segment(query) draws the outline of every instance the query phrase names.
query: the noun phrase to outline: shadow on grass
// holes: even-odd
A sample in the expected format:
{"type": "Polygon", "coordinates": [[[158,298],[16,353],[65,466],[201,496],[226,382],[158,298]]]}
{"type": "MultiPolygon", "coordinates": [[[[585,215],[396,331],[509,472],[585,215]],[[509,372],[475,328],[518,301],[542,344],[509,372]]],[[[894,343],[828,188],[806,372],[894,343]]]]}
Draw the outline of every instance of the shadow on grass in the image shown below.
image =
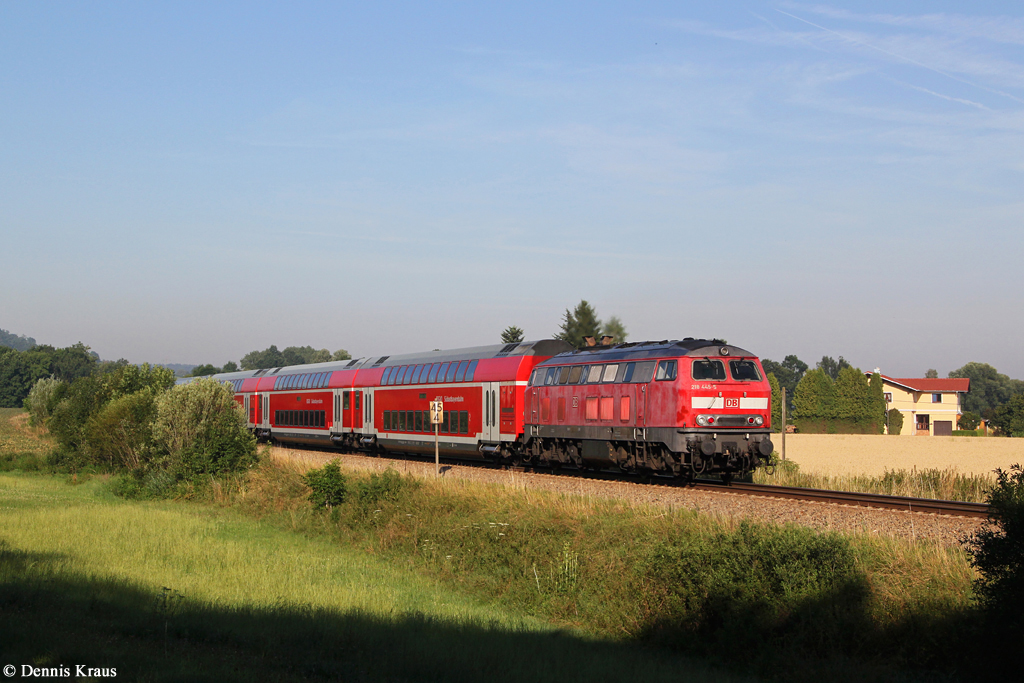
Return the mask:
{"type": "Polygon", "coordinates": [[[157,593],[126,582],[92,579],[61,572],[62,557],[8,550],[0,542],[0,640],[5,664],[51,667],[80,665],[117,668],[117,678],[138,681],[560,681],[678,681],[681,677],[697,681],[739,680],[737,676],[716,671],[694,660],[637,645],[591,641],[562,632],[511,632],[500,627],[439,620],[422,614],[400,615],[390,619],[359,613],[341,613],[287,604],[270,609],[234,608],[197,603],[167,588],[157,593]]]}

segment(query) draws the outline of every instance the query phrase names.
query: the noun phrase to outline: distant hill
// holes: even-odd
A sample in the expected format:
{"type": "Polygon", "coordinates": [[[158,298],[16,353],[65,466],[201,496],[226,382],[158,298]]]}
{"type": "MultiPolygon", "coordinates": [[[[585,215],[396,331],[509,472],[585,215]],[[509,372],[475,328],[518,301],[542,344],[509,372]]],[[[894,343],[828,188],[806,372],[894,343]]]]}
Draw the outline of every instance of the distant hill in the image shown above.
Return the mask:
{"type": "Polygon", "coordinates": [[[30,337],[14,335],[6,330],[0,329],[0,346],[4,346],[13,348],[19,351],[23,351],[27,350],[36,344],[36,340],[30,337]]]}
{"type": "Polygon", "coordinates": [[[156,364],[171,370],[179,377],[185,377],[190,375],[192,371],[196,366],[196,364],[186,364],[165,363],[161,364],[156,364]]]}

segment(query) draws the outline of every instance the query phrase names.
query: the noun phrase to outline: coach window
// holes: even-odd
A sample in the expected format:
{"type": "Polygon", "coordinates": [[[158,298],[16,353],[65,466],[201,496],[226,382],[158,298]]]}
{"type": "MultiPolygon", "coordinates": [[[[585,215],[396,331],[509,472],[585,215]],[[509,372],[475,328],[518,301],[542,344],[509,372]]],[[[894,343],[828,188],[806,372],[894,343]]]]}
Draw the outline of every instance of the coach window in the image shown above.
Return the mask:
{"type": "Polygon", "coordinates": [[[584,366],[580,366],[572,366],[571,369],[568,380],[568,384],[578,384],[581,376],[584,366]]]}
{"type": "Polygon", "coordinates": [[[459,434],[468,434],[469,428],[469,422],[468,411],[459,411],[459,434]]]}
{"type": "Polygon", "coordinates": [[[666,381],[675,380],[677,375],[677,361],[673,360],[664,360],[659,362],[655,379],[658,381],[666,381]]]}
{"type": "Polygon", "coordinates": [[[455,379],[456,382],[460,382],[464,381],[465,375],[468,365],[468,361],[460,361],[456,374],[455,379]]]}
{"type": "Polygon", "coordinates": [[[465,376],[465,381],[469,382],[473,380],[478,363],[477,359],[470,362],[470,363],[465,376]]]}
{"type": "Polygon", "coordinates": [[[430,370],[428,376],[427,383],[434,383],[436,379],[440,365],[435,363],[430,366],[430,370]]]}
{"type": "Polygon", "coordinates": [[[350,408],[350,391],[343,391],[343,410],[348,411],[350,408]]]}
{"type": "Polygon", "coordinates": [[[383,431],[390,431],[390,411],[383,411],[383,431]]]}
{"type": "Polygon", "coordinates": [[[406,378],[410,370],[410,366],[402,366],[399,371],[397,380],[395,382],[396,385],[402,385],[406,384],[406,378]]]}
{"type": "Polygon", "coordinates": [[[419,384],[419,376],[422,370],[422,365],[414,365],[408,383],[411,384],[419,384]]]}
{"type": "Polygon", "coordinates": [[[446,380],[446,376],[449,365],[449,363],[442,363],[437,373],[436,382],[440,383],[444,383],[446,380]]]}
{"type": "Polygon", "coordinates": [[[386,385],[391,369],[392,368],[385,368],[380,380],[379,384],[382,386],[386,385]]]}
{"type": "Polygon", "coordinates": [[[755,363],[750,360],[730,360],[729,365],[732,376],[735,381],[760,381],[761,378],[755,363]]]}
{"type": "Polygon", "coordinates": [[[450,383],[455,381],[457,372],[459,366],[459,362],[452,362],[449,366],[446,378],[446,382],[450,383]]]}
{"type": "Polygon", "coordinates": [[[617,364],[609,364],[604,367],[604,371],[602,377],[602,382],[607,383],[614,382],[619,365],[617,364]]]}
{"type": "Polygon", "coordinates": [[[448,433],[449,429],[450,411],[446,410],[442,414],[442,418],[440,430],[441,432],[448,433]]]}
{"type": "Polygon", "coordinates": [[[562,385],[567,384],[569,376],[571,370],[571,366],[565,366],[559,369],[557,384],[562,385]]]}
{"type": "Polygon", "coordinates": [[[362,410],[362,400],[361,402],[362,395],[362,391],[355,391],[354,402],[354,410],[358,411],[362,410]]]}
{"type": "Polygon", "coordinates": [[[723,363],[718,360],[705,359],[692,361],[692,378],[695,380],[705,380],[720,381],[725,380],[725,372],[723,363]]]}
{"type": "Polygon", "coordinates": [[[419,432],[424,431],[423,422],[423,416],[422,411],[415,411],[415,427],[414,431],[419,432]]]}
{"type": "Polygon", "coordinates": [[[603,370],[605,366],[601,365],[594,365],[590,367],[589,374],[587,380],[588,383],[596,383],[600,382],[601,377],[603,370]]]}
{"type": "Polygon", "coordinates": [[[402,378],[406,369],[406,366],[399,366],[396,371],[393,375],[391,382],[392,385],[400,385],[402,382],[402,378]]]}

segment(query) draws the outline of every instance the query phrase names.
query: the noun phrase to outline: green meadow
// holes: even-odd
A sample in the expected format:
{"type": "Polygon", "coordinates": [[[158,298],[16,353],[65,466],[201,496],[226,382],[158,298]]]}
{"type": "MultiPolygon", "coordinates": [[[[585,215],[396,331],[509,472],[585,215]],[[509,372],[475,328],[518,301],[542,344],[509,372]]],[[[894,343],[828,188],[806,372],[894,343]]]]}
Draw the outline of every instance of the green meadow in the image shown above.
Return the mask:
{"type": "Polygon", "coordinates": [[[0,476],[0,628],[4,661],[41,667],[85,665],[117,668],[118,678],[139,681],[210,680],[478,681],[651,680],[733,681],[741,679],[675,654],[587,637],[465,596],[403,565],[322,538],[313,538],[241,516],[232,511],[192,503],[127,501],[114,497],[102,477],[74,484],[62,477],[6,473],[0,476]]]}

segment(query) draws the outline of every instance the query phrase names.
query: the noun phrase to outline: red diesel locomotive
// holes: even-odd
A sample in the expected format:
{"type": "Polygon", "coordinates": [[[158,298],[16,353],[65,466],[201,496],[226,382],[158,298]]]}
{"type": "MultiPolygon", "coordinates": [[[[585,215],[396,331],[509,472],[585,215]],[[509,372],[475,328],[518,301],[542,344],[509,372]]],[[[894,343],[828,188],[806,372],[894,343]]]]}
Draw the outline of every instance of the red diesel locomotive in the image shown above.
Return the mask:
{"type": "Polygon", "coordinates": [[[433,453],[434,431],[429,415],[429,401],[442,400],[445,408],[439,436],[440,451],[447,456],[558,467],[564,466],[689,477],[712,473],[726,478],[751,471],[768,460],[771,453],[770,388],[757,358],[743,349],[718,341],[687,339],[680,341],[642,342],[574,349],[563,341],[548,340],[231,373],[213,376],[230,383],[248,416],[249,427],[261,438],[284,443],[328,445],[372,452],[433,453]]]}

